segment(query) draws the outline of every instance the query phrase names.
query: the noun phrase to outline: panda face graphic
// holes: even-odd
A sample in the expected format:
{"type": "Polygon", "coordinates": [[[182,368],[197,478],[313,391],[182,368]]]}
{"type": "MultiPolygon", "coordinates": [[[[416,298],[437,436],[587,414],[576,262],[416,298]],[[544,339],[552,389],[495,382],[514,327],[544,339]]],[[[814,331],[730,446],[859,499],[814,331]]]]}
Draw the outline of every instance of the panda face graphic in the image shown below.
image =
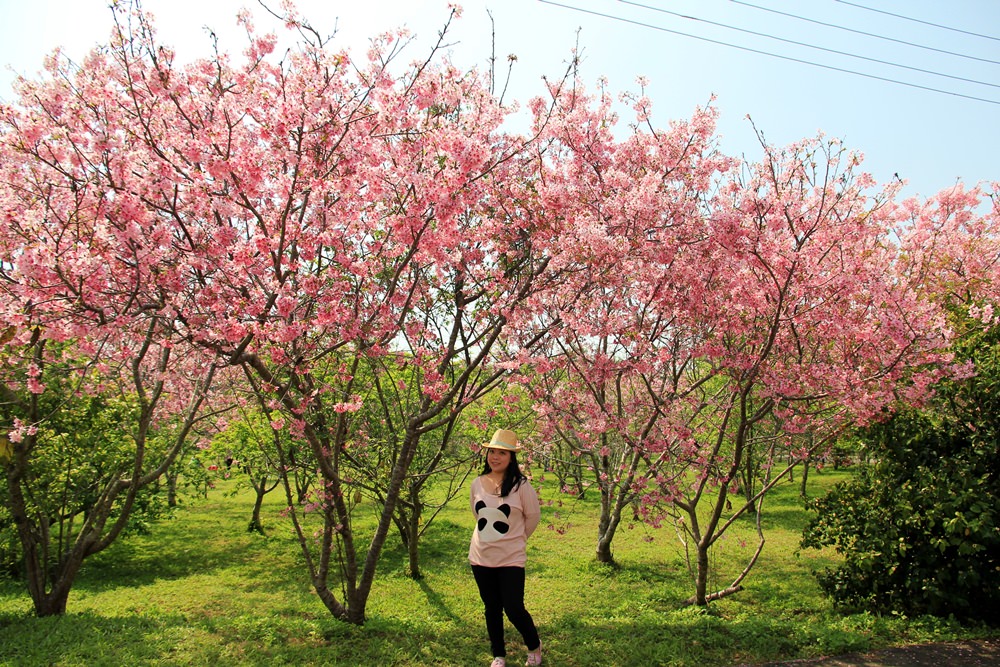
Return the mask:
{"type": "Polygon", "coordinates": [[[510,515],[511,509],[509,505],[505,503],[496,508],[488,507],[484,501],[480,500],[475,505],[477,520],[477,528],[480,540],[484,542],[493,542],[500,539],[508,532],[510,527],[507,521],[510,515]]]}

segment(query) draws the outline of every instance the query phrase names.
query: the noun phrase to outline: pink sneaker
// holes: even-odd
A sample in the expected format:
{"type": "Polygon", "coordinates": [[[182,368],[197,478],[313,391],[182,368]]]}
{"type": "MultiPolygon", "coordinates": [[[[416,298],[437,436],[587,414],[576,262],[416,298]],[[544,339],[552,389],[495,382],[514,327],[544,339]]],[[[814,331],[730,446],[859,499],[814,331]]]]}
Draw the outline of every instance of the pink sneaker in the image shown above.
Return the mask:
{"type": "Polygon", "coordinates": [[[491,663],[490,667],[506,667],[505,658],[501,657],[495,657],[491,663]]]}
{"type": "Polygon", "coordinates": [[[542,664],[542,654],[541,647],[539,644],[539,647],[533,651],[529,651],[527,655],[526,666],[528,667],[540,665],[542,664]]]}

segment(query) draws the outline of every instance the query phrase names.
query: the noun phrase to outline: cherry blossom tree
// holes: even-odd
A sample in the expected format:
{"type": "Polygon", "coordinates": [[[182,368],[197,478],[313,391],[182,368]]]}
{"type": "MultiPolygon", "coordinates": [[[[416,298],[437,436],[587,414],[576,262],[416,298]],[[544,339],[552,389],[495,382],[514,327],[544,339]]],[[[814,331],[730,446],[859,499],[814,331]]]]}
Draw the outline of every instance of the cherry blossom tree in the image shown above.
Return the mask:
{"type": "Polygon", "coordinates": [[[860,157],[846,150],[838,141],[816,138],[778,150],[762,142],[765,158],[741,172],[713,203],[713,254],[718,258],[700,316],[713,323],[711,363],[719,386],[714,410],[699,430],[695,484],[673,491],[673,504],[682,511],[698,558],[695,601],[700,604],[736,590],[762,549],[765,540],[759,531],[758,549],[730,586],[715,593],[707,591],[708,550],[742,513],[754,507],[749,502],[723,517],[755,427],[764,424],[784,438],[773,439],[759,465],[765,467],[764,484],[754,496],[758,501],[801,459],[828,446],[846,428],[882,418],[901,401],[918,402],[925,397],[929,384],[942,374],[951,333],[941,309],[905,279],[906,268],[897,243],[901,225],[890,203],[896,191],[891,185],[878,191],[870,176],[859,172],[860,157]],[[792,463],[772,471],[782,447],[793,452],[792,463]]]}
{"type": "MultiPolygon", "coordinates": [[[[181,67],[158,41],[147,17],[120,7],[110,45],[91,54],[78,67],[53,59],[49,82],[31,87],[21,104],[36,118],[30,127],[11,121],[11,144],[40,144],[35,157],[50,168],[45,182],[68,198],[85,195],[94,201],[96,220],[113,210],[137,256],[132,263],[106,262],[109,279],[131,268],[157,289],[135,295],[134,307],[156,307],[163,343],[177,339],[208,353],[221,364],[241,367],[276,426],[309,443],[322,481],[308,513],[288,501],[312,583],[322,601],[336,618],[362,624],[377,564],[409,468],[424,437],[453,422],[455,414],[498,385],[506,370],[489,362],[508,323],[529,318],[521,313],[531,296],[558,280],[549,267],[556,226],[538,210],[536,182],[543,149],[533,140],[498,130],[510,110],[499,105],[482,74],[457,70],[435,49],[426,59],[397,65],[404,34],[384,35],[360,61],[335,49],[290,8],[284,22],[301,40],[280,59],[272,55],[277,37],[258,33],[243,13],[249,44],[239,65],[223,52],[181,67]],[[419,378],[420,394],[398,421],[398,455],[383,475],[383,506],[372,534],[356,534],[353,510],[355,490],[343,477],[344,453],[351,445],[351,423],[369,389],[361,369],[391,355],[419,378]],[[317,537],[309,528],[318,519],[317,537]]],[[[504,355],[534,344],[540,334],[501,341],[504,355]]],[[[102,248],[100,235],[81,242],[102,248]]]]}
{"type": "MultiPolygon", "coordinates": [[[[763,532],[744,570],[719,591],[708,591],[709,555],[714,544],[747,511],[758,511],[764,495],[803,458],[826,447],[847,427],[882,417],[899,399],[918,400],[941,371],[950,334],[943,312],[906,278],[907,266],[896,242],[903,223],[893,204],[894,186],[878,189],[870,177],[859,172],[860,159],[836,142],[817,137],[780,150],[761,142],[765,158],[733,170],[723,161],[701,160],[705,182],[651,165],[612,178],[625,161],[607,148],[615,145],[610,131],[595,141],[607,123],[593,126],[578,118],[565,126],[566,136],[579,136],[572,178],[546,184],[583,222],[577,222],[597,270],[587,272],[570,311],[563,311],[554,355],[532,368],[546,372],[556,367],[561,375],[537,394],[552,433],[570,442],[587,461],[604,503],[598,546],[598,558],[609,559],[605,539],[627,501],[636,496],[652,521],[672,514],[693,554],[694,601],[700,605],[738,590],[764,546],[763,532]],[[635,215],[656,190],[643,189],[643,175],[676,199],[658,203],[664,224],[654,225],[655,215],[635,215]],[[738,494],[750,448],[758,449],[751,462],[762,485],[752,493],[738,494]],[[666,188],[665,172],[679,177],[675,188],[666,188]]],[[[648,161],[661,153],[636,153],[648,161]]]]}
{"type": "Polygon", "coordinates": [[[110,120],[121,111],[112,95],[113,82],[102,78],[97,54],[79,69],[54,56],[46,64],[50,76],[43,82],[18,81],[19,102],[0,107],[0,280],[4,294],[1,306],[7,327],[1,356],[2,423],[12,446],[5,464],[9,509],[18,530],[27,576],[27,586],[38,615],[63,614],[71,587],[84,560],[112,544],[127,527],[139,493],[164,475],[191,432],[217,369],[214,360],[184,342],[174,331],[175,308],[169,304],[183,260],[176,254],[181,237],[164,228],[152,229],[150,213],[138,205],[126,183],[134,176],[128,166],[137,137],[110,120]],[[58,481],[68,489],[87,489],[75,502],[61,504],[41,487],[52,479],[46,469],[60,456],[66,471],[58,481]],[[88,442],[94,444],[88,464],[88,442]]]}
{"type": "Polygon", "coordinates": [[[156,279],[156,250],[138,241],[134,221],[110,192],[111,164],[79,160],[78,149],[100,139],[75,132],[61,117],[66,108],[60,85],[20,83],[21,109],[7,106],[0,110],[0,210],[4,220],[0,237],[0,273],[4,287],[3,318],[7,323],[2,360],[2,413],[8,439],[13,443],[6,466],[8,508],[17,527],[24,558],[28,588],[38,615],[63,614],[71,587],[84,559],[108,547],[127,528],[138,493],[161,477],[190,434],[216,366],[168,335],[171,326],[165,324],[163,289],[156,279]],[[58,483],[87,491],[68,504],[44,492],[54,458],[61,458],[67,472],[58,483]],[[89,459],[84,442],[96,443],[89,459]]]}
{"type": "Polygon", "coordinates": [[[686,266],[686,248],[703,243],[705,203],[718,174],[729,168],[731,161],[714,148],[715,109],[698,109],[691,119],[660,130],[650,125],[651,103],[644,95],[623,96],[636,113],[626,137],[621,139],[613,98],[605,89],[590,97],[580,84],[563,95],[545,135],[554,143],[548,150],[551,164],[542,192],[547,208],[565,214],[564,257],[575,268],[565,290],[545,302],[545,318],[556,324],[542,356],[529,366],[528,382],[538,403],[543,437],[551,451],[561,448],[568,451],[600,494],[601,505],[596,552],[597,561],[613,563],[612,541],[626,509],[637,504],[646,485],[662,483],[675,471],[665,443],[686,429],[660,405],[667,395],[680,402],[691,388],[682,385],[698,333],[683,325],[678,309],[686,271],[697,277],[698,266],[686,266]]]}
{"type": "Polygon", "coordinates": [[[966,189],[961,183],[943,190],[927,200],[911,198],[897,204],[896,214],[901,221],[900,246],[903,254],[900,275],[929,298],[949,309],[960,308],[962,321],[968,315],[988,327],[996,321],[996,310],[1000,301],[1000,281],[997,274],[1000,266],[1000,182],[966,189]]]}

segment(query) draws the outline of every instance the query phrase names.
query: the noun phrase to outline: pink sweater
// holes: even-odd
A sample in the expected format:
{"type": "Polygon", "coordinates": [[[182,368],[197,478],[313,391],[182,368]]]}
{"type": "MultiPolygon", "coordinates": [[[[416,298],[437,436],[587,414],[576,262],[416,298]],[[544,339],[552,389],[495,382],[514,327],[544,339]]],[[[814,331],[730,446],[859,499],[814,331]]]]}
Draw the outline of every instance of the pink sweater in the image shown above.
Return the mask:
{"type": "Polygon", "coordinates": [[[526,566],[526,542],[539,523],[540,509],[538,496],[526,479],[508,496],[502,498],[485,490],[488,485],[492,491],[492,483],[484,485],[482,476],[473,480],[470,489],[470,505],[477,522],[472,538],[469,551],[470,564],[491,567],[526,566]]]}

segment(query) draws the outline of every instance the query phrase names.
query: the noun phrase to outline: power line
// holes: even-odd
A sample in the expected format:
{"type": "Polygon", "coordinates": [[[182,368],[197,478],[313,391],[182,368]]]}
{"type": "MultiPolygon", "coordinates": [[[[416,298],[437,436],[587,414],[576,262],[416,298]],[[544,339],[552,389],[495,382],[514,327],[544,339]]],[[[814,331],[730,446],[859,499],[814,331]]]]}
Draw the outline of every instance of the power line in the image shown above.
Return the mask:
{"type": "Polygon", "coordinates": [[[670,29],[656,25],[559,3],[552,0],[539,0],[541,3],[630,24],[652,29],[662,32],[684,36],[706,42],[772,57],[840,72],[928,91],[992,104],[1000,105],[1000,101],[993,100],[935,88],[833,66],[823,64],[734,44],[670,29]]]}
{"type": "Polygon", "coordinates": [[[841,30],[865,36],[944,54],[992,64],[1000,64],[1000,61],[993,60],[933,47],[873,33],[821,21],[798,15],[789,13],[739,0],[729,0],[733,3],[811,23],[841,30]]]}
{"type": "Polygon", "coordinates": [[[835,1],[868,11],[883,14],[926,25],[938,28],[1000,42],[1000,38],[994,36],[977,33],[922,20],[862,5],[844,0],[835,0],[835,1]]]}
{"type": "Polygon", "coordinates": [[[677,17],[691,20],[781,42],[834,54],[927,74],[1000,89],[1000,84],[996,84],[902,64],[811,44],[726,24],[690,15],[680,13],[628,0],[619,0],[621,3],[677,17]]]}

